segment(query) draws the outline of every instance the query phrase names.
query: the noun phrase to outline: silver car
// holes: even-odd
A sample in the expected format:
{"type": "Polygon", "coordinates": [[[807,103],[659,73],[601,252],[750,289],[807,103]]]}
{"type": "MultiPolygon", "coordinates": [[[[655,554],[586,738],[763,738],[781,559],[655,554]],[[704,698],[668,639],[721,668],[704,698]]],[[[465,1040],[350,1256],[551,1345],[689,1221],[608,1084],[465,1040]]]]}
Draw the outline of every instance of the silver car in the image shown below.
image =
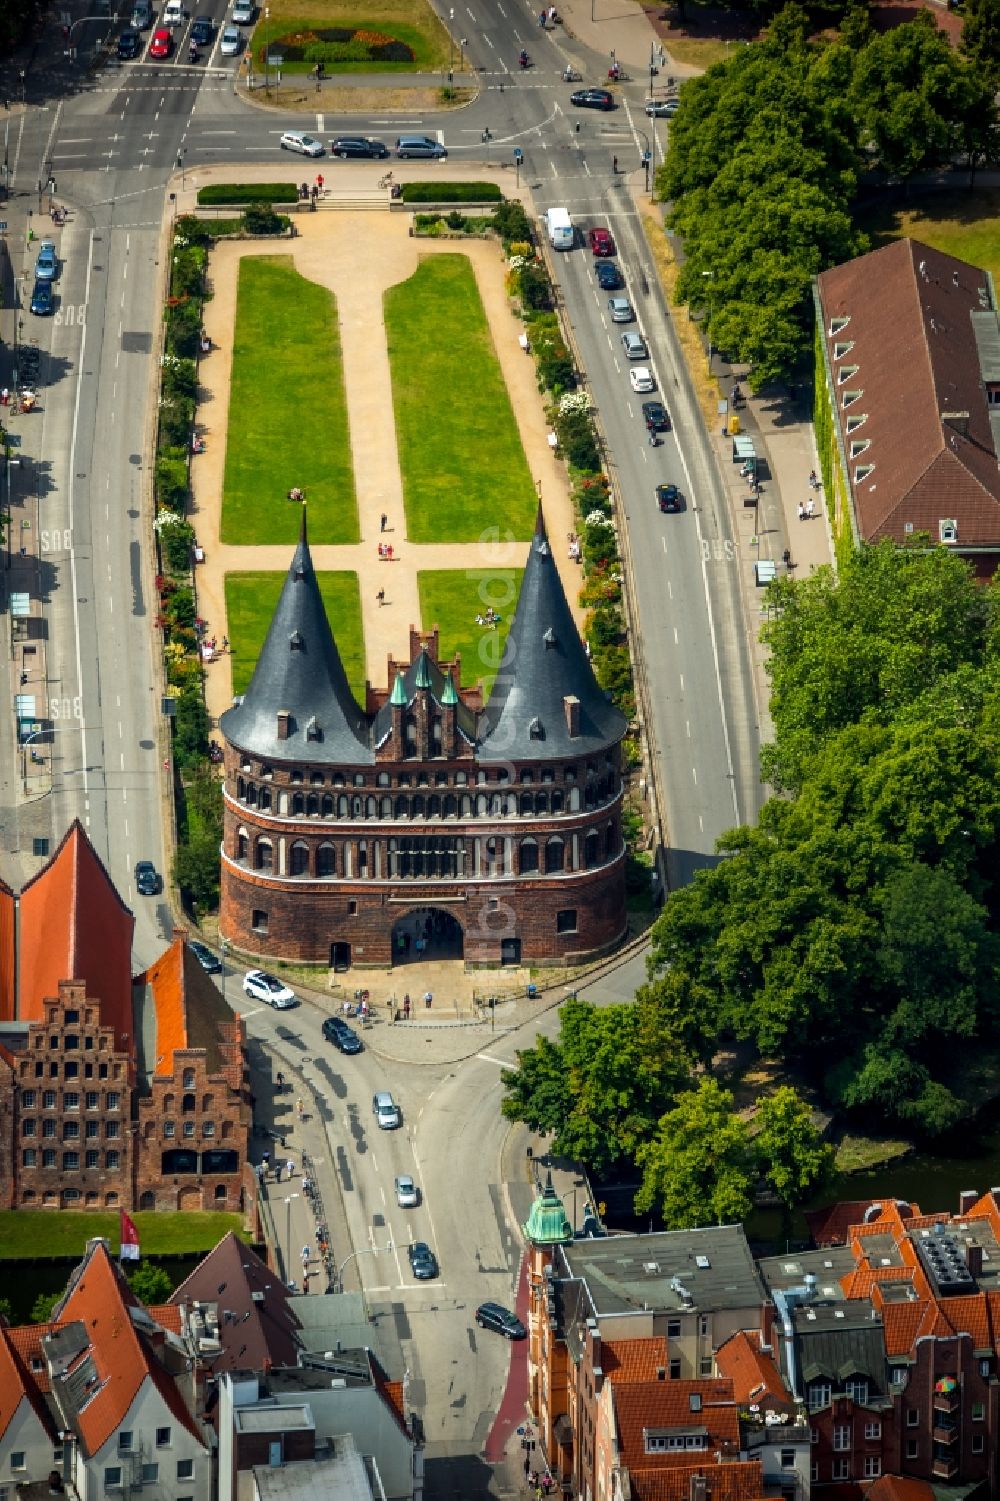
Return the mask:
{"type": "Polygon", "coordinates": [[[633,322],[635,315],[633,309],[627,298],[619,296],[608,298],[608,307],[611,320],[617,323],[624,323],[633,322]]]}
{"type": "Polygon", "coordinates": [[[238,56],[242,46],[242,35],[235,25],[226,25],[222,31],[220,43],[220,55],[225,56],[238,56]]]}
{"type": "Polygon", "coordinates": [[[280,138],[279,145],[282,149],[289,150],[310,157],[318,157],[325,154],[325,148],[321,142],[304,131],[298,130],[291,130],[283,133],[280,138]]]}
{"type": "Polygon", "coordinates": [[[412,1177],[408,1175],[400,1175],[395,1178],[395,1192],[397,1204],[401,1207],[416,1207],[419,1201],[419,1192],[412,1177]]]}
{"type": "Polygon", "coordinates": [[[648,359],[648,349],[644,338],[637,332],[630,331],[622,334],[621,341],[626,358],[630,360],[648,359]]]}

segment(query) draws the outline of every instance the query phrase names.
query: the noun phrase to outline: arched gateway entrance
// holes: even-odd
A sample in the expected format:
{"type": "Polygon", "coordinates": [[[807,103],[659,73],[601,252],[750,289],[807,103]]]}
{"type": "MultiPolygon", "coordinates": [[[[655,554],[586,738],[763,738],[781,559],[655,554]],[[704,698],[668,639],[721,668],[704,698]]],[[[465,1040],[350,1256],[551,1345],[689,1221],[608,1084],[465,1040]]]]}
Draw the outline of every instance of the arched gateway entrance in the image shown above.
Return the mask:
{"type": "Polygon", "coordinates": [[[411,963],[421,963],[429,960],[462,960],[464,952],[464,937],[461,925],[451,912],[431,907],[420,907],[412,910],[395,923],[392,933],[392,955],[394,967],[411,963]]]}

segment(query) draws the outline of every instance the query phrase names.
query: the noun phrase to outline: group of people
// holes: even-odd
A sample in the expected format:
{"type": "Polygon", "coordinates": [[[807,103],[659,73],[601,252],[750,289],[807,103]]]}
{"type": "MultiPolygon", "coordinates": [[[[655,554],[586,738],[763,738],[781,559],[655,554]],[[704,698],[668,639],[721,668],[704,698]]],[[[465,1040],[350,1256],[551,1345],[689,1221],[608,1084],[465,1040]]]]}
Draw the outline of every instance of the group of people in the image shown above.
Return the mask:
{"type": "Polygon", "coordinates": [[[306,501],[306,493],[304,489],[297,486],[292,486],[287,493],[287,498],[292,501],[301,502],[306,501]]]}
{"type": "Polygon", "coordinates": [[[554,6],[542,10],[539,14],[539,24],[543,29],[550,25],[556,25],[560,19],[554,6]]]}
{"type": "Polygon", "coordinates": [[[555,1489],[555,1482],[547,1468],[541,1475],[531,1468],[530,1456],[526,1455],[524,1462],[524,1473],[530,1489],[534,1492],[536,1501],[542,1501],[542,1497],[548,1497],[555,1489]]]}
{"type": "MultiPolygon", "coordinates": [[[[275,1183],[280,1183],[283,1169],[287,1179],[291,1181],[295,1169],[295,1165],[292,1159],[288,1158],[283,1164],[280,1159],[275,1162],[273,1171],[275,1183]]],[[[270,1153],[265,1151],[262,1155],[262,1161],[257,1164],[255,1170],[259,1181],[262,1185],[267,1182],[267,1178],[270,1167],[270,1153]]]]}
{"type": "Polygon", "coordinates": [[[797,507],[797,514],[800,521],[804,519],[813,519],[816,513],[815,501],[811,495],[804,503],[800,501],[797,507]]]}
{"type": "Polygon", "coordinates": [[[475,615],[475,623],[480,626],[491,629],[496,629],[498,625],[502,620],[502,616],[489,605],[483,612],[475,615]]]}
{"type": "Polygon", "coordinates": [[[380,560],[392,561],[394,554],[392,544],[384,543],[378,544],[378,555],[380,560]]]}

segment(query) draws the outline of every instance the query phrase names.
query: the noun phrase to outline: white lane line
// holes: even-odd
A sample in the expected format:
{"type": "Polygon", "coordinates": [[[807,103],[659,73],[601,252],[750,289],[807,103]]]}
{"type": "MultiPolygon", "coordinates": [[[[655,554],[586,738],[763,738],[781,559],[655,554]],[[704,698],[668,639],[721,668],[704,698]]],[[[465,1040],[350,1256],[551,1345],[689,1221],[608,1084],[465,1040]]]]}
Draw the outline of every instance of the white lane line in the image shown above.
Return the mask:
{"type": "MultiPolygon", "coordinates": [[[[79,590],[77,577],[75,535],[74,527],[74,540],[70,548],[70,560],[77,680],[81,706],[80,722],[82,779],[84,795],[88,793],[88,775],[86,749],[86,716],[83,699],[81,631],[79,613],[79,590]]],[[[75,471],[79,418],[87,332],[89,324],[85,320],[81,339],[68,468],[69,484],[71,497],[75,471]]],[[[87,267],[84,298],[84,306],[88,306],[93,263],[94,235],[93,229],[89,236],[87,267]]]]}
{"type": "Polygon", "coordinates": [[[482,1061],[486,1061],[505,1069],[509,1069],[514,1066],[510,1060],[500,1059],[487,1053],[476,1053],[475,1058],[482,1061]]]}

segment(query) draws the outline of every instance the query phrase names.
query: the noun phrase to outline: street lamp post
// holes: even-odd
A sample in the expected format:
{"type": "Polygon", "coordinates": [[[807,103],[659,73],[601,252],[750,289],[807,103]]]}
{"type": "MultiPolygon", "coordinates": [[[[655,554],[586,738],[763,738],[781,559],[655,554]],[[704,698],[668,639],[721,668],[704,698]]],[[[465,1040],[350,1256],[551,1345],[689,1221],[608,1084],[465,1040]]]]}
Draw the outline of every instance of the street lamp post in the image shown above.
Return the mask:
{"type": "MultiPolygon", "coordinates": [[[[713,305],[711,287],[709,287],[708,294],[708,372],[711,373],[713,351],[711,327],[712,313],[713,305]]],[[[712,270],[702,271],[702,277],[711,280],[715,277],[712,270]]]]}
{"type": "Polygon", "coordinates": [[[269,49],[270,45],[269,34],[269,23],[270,11],[269,6],[265,6],[264,12],[265,26],[264,60],[265,70],[265,94],[269,94],[269,49]]]}
{"type": "Polygon", "coordinates": [[[455,14],[454,7],[449,7],[449,39],[450,45],[449,68],[448,79],[450,85],[453,82],[454,72],[454,24],[455,14]]]}
{"type": "Polygon", "coordinates": [[[655,57],[655,44],[651,42],[650,49],[649,74],[649,99],[652,103],[654,95],[654,85],[653,81],[657,71],[657,67],[655,57]]]}
{"type": "Polygon", "coordinates": [[[643,165],[645,176],[645,190],[648,194],[650,183],[650,165],[652,157],[649,137],[645,131],[636,125],[635,129],[637,134],[641,136],[644,142],[644,149],[642,154],[641,163],[643,165]]]}
{"type": "Polygon", "coordinates": [[[390,1240],[385,1247],[369,1246],[359,1248],[349,1254],[338,1267],[336,1275],[336,1291],[341,1294],[344,1290],[343,1274],[346,1267],[350,1262],[362,1254],[368,1254],[377,1255],[383,1253],[390,1253],[393,1249],[393,1242],[390,1240]]]}
{"type": "Polygon", "coordinates": [[[297,1199],[301,1196],[297,1192],[288,1194],[286,1201],[286,1238],[285,1261],[285,1282],[291,1281],[291,1242],[290,1238],[291,1204],[293,1200],[297,1199]]]}
{"type": "Polygon", "coordinates": [[[185,162],[186,148],[180,147],[177,152],[176,165],[181,173],[181,186],[183,191],[185,184],[185,162]]]}

